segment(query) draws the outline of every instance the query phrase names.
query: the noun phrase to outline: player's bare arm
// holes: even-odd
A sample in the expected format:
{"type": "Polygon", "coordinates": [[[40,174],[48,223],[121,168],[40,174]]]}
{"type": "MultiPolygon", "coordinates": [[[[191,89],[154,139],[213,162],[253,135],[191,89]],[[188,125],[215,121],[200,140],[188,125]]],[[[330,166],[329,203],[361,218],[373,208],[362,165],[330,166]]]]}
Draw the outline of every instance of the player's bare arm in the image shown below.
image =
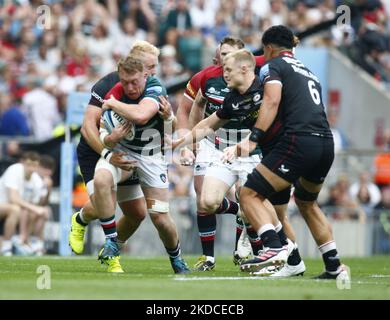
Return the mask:
{"type": "MultiPolygon", "coordinates": [[[[202,96],[201,90],[199,90],[194,100],[191,100],[185,96],[182,98],[188,100],[186,101],[191,101],[191,106],[188,111],[187,120],[187,125],[186,129],[191,129],[197,124],[204,119],[204,114],[207,100],[202,96]]],[[[182,148],[180,152],[180,161],[182,165],[192,165],[195,160],[195,156],[194,153],[197,147],[193,146],[191,148],[193,151],[186,147],[182,148]]],[[[185,133],[183,133],[178,137],[184,137],[185,133]]]]}
{"type": "Polygon", "coordinates": [[[138,104],[127,104],[122,102],[118,100],[112,95],[109,99],[104,102],[103,106],[103,110],[108,109],[112,109],[121,116],[126,119],[138,125],[143,125],[147,123],[158,111],[159,107],[157,101],[149,98],[142,99],[138,104]]]}
{"type": "Polygon", "coordinates": [[[87,142],[90,146],[96,153],[100,154],[104,148],[104,147],[100,140],[99,135],[100,120],[102,112],[101,108],[92,105],[88,105],[83,121],[81,129],[81,133],[87,142]]]}
{"type": "MultiPolygon", "coordinates": [[[[102,113],[101,108],[97,107],[93,105],[88,105],[86,111],[81,129],[81,133],[89,145],[96,153],[101,154],[105,147],[104,146],[100,139],[99,132],[101,113],[102,113]]],[[[124,170],[129,170],[129,166],[131,165],[131,161],[127,160],[123,157],[125,153],[114,152],[110,158],[110,162],[111,164],[124,170]]]]}
{"type": "MultiPolygon", "coordinates": [[[[277,114],[280,101],[281,97],[282,87],[280,83],[266,83],[264,89],[264,96],[262,104],[259,110],[259,114],[254,127],[252,130],[252,135],[264,135],[267,130],[268,130],[275,119],[277,114]]],[[[250,135],[247,138],[242,140],[238,145],[224,149],[224,155],[223,160],[227,162],[232,162],[235,158],[240,156],[243,157],[249,156],[250,153],[256,148],[257,144],[256,139],[250,139],[250,135]]]]}

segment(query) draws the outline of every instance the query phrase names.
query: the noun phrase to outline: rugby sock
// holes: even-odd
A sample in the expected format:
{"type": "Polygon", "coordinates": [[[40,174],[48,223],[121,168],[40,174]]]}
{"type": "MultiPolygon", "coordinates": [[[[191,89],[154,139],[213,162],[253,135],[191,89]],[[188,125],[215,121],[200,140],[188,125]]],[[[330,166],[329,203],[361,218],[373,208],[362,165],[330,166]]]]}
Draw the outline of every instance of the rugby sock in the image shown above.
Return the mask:
{"type": "Polygon", "coordinates": [[[295,247],[289,256],[287,260],[287,264],[293,266],[295,266],[299,264],[302,260],[300,256],[298,248],[295,243],[295,247]]]}
{"type": "Polygon", "coordinates": [[[288,244],[287,237],[284,232],[283,227],[280,221],[275,227],[275,231],[276,231],[283,246],[288,244]]]}
{"type": "Polygon", "coordinates": [[[239,216],[236,216],[236,233],[235,250],[234,248],[235,252],[237,250],[238,242],[242,233],[244,228],[244,224],[242,220],[239,216]]]}
{"type": "Polygon", "coordinates": [[[216,216],[213,214],[208,214],[201,212],[197,212],[197,219],[199,234],[201,242],[202,247],[203,255],[208,256],[214,257],[214,245],[216,230],[216,216]]]}
{"type": "Polygon", "coordinates": [[[336,244],[334,240],[332,240],[318,247],[322,255],[325,266],[326,271],[333,272],[337,271],[338,267],[341,265],[339,257],[337,251],[336,244]]]}
{"type": "Polygon", "coordinates": [[[230,200],[226,197],[224,197],[224,198],[218,209],[215,212],[215,214],[230,214],[237,215],[239,208],[238,203],[230,200]]]}
{"type": "Polygon", "coordinates": [[[76,222],[83,226],[87,226],[88,224],[88,222],[86,222],[83,216],[83,209],[81,209],[76,215],[76,219],[75,217],[76,222]]]}
{"type": "Polygon", "coordinates": [[[181,250],[180,243],[179,240],[175,248],[171,249],[165,247],[167,253],[168,253],[170,260],[172,260],[180,256],[181,254],[181,250]]]}
{"type": "Polygon", "coordinates": [[[278,235],[275,230],[275,227],[271,224],[265,224],[257,232],[261,239],[264,247],[269,248],[282,248],[282,244],[281,243],[278,235]]]}
{"type": "Polygon", "coordinates": [[[254,255],[258,255],[259,251],[263,249],[263,246],[262,241],[255,230],[253,228],[250,224],[245,224],[246,229],[247,233],[251,246],[252,250],[254,255]]]}
{"type": "Polygon", "coordinates": [[[110,218],[100,219],[99,220],[105,234],[106,239],[111,239],[115,241],[117,241],[117,231],[116,226],[115,215],[112,215],[110,218]]]}

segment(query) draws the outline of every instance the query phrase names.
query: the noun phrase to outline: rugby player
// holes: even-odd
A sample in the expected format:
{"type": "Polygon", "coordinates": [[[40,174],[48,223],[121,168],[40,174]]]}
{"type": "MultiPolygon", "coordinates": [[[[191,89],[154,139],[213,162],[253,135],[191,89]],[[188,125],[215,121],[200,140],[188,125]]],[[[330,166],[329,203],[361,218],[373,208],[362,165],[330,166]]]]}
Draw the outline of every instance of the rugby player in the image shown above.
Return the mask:
{"type": "MultiPolygon", "coordinates": [[[[206,139],[201,140],[194,172],[195,189],[197,193],[198,213],[198,224],[202,245],[203,255],[195,266],[196,270],[211,270],[215,267],[214,248],[214,242],[216,226],[216,220],[215,215],[209,213],[223,213],[223,204],[230,200],[225,197],[225,187],[231,184],[231,180],[238,180],[232,168],[221,163],[219,159],[221,155],[219,151],[229,144],[233,144],[249,133],[248,128],[241,128],[240,121],[234,120],[223,126],[223,129],[218,131],[214,139],[210,136],[206,139]],[[203,178],[206,172],[207,167],[207,184],[203,183],[203,178]],[[203,187],[207,191],[203,197],[201,191],[203,187]],[[218,206],[222,199],[222,205],[218,206]]],[[[224,98],[230,91],[224,79],[222,65],[206,68],[194,76],[187,85],[185,94],[186,98],[178,111],[178,117],[185,118],[181,115],[190,112],[190,120],[189,127],[193,128],[199,121],[221,108],[224,98]],[[190,110],[188,101],[194,98],[194,104],[190,110]],[[193,97],[198,90],[197,97],[193,97]]],[[[295,242],[295,235],[287,219],[286,212],[290,196],[290,190],[286,190],[276,194],[272,197],[271,201],[274,206],[280,221],[275,220],[275,225],[284,245],[289,244],[284,229],[291,240],[295,242]]],[[[220,60],[232,52],[244,47],[243,43],[239,38],[227,37],[220,42],[220,60]]],[[[252,249],[255,255],[262,248],[260,239],[254,229],[247,223],[246,228],[252,249]]],[[[299,274],[304,268],[296,243],[290,245],[291,257],[289,257],[291,264],[300,265],[299,274]]],[[[237,215],[236,245],[234,255],[234,260],[237,265],[244,260],[237,255],[237,244],[243,227],[240,223],[241,218],[237,215]]],[[[256,63],[256,69],[260,69],[264,62],[264,56],[255,57],[256,63]]],[[[185,156],[184,160],[192,159],[191,152],[187,148],[183,148],[185,156]]],[[[290,270],[289,275],[294,275],[297,270],[290,270]]],[[[255,156],[251,158],[257,162],[261,159],[255,156]]],[[[267,273],[276,270],[267,269],[267,273]]],[[[258,155],[261,150],[257,150],[258,155]]]]}
{"type": "Polygon", "coordinates": [[[341,276],[345,281],[349,276],[345,266],[341,264],[329,222],[319,207],[316,200],[334,159],[334,146],[333,137],[326,116],[322,99],[320,82],[316,76],[298,60],[294,57],[293,50],[297,43],[297,39],[287,27],[280,25],[267,29],[262,38],[264,53],[267,63],[260,71],[260,80],[264,87],[264,98],[254,127],[248,140],[240,143],[233,148],[225,150],[225,159],[230,162],[237,156],[245,155],[258,146],[265,146],[272,135],[276,141],[258,166],[254,169],[240,193],[243,209],[246,216],[257,231],[263,242],[265,250],[258,256],[241,264],[241,270],[253,270],[266,265],[282,263],[287,260],[287,256],[273,225],[265,200],[277,192],[289,188],[293,183],[295,187],[294,194],[295,201],[310,230],[321,252],[326,270],[316,278],[323,279],[335,279],[341,276]],[[281,135],[273,136],[276,130],[281,130],[281,135]]]}
{"type": "MultiPolygon", "coordinates": [[[[77,150],[78,160],[83,178],[87,188],[90,197],[94,194],[93,181],[94,172],[96,164],[99,159],[104,147],[99,138],[99,130],[104,98],[111,89],[119,80],[118,72],[116,71],[107,75],[98,81],[93,87],[91,91],[91,97],[86,112],[81,130],[82,134],[77,150]]],[[[123,213],[117,224],[118,236],[118,244],[121,248],[124,244],[137,229],[147,214],[147,210],[141,189],[139,188],[137,175],[134,175],[125,182],[118,184],[117,193],[117,201],[123,213]]],[[[69,236],[69,243],[73,252],[80,255],[84,249],[84,237],[87,224],[93,220],[97,219],[97,215],[91,201],[88,201],[84,207],[73,215],[71,229],[69,236]]],[[[149,76],[154,76],[157,72],[159,50],[151,44],[145,41],[136,41],[131,49],[130,53],[141,59],[149,76]]],[[[113,152],[110,159],[110,163],[125,170],[132,170],[132,162],[123,158],[124,154],[121,152],[113,152]]],[[[166,228],[165,218],[151,216],[152,222],[163,238],[166,228]]],[[[159,112],[164,119],[168,119],[172,117],[172,111],[169,104],[165,104],[167,107],[159,112]]],[[[108,272],[115,271],[115,268],[108,268],[108,272]]]]}
{"type": "MultiPolygon", "coordinates": [[[[162,142],[161,136],[164,131],[164,121],[159,115],[160,96],[166,96],[166,91],[155,77],[148,77],[141,60],[130,54],[126,59],[122,59],[118,64],[118,73],[121,80],[107,93],[103,108],[112,110],[125,119],[133,123],[135,127],[135,136],[131,139],[123,139],[113,140],[105,129],[101,128],[100,138],[102,143],[109,146],[114,151],[124,152],[129,159],[137,162],[137,172],[141,188],[146,200],[147,209],[152,218],[159,220],[163,228],[159,229],[159,234],[169,256],[172,267],[175,273],[188,273],[189,269],[181,256],[180,244],[175,224],[169,214],[169,199],[167,165],[161,152],[162,142]]],[[[93,201],[107,239],[99,255],[99,259],[110,268],[121,269],[119,261],[120,255],[118,244],[116,240],[117,236],[115,218],[115,201],[116,195],[115,190],[117,183],[124,181],[131,176],[130,172],[114,166],[108,161],[113,151],[105,148],[95,168],[94,183],[94,191],[93,201]]]]}

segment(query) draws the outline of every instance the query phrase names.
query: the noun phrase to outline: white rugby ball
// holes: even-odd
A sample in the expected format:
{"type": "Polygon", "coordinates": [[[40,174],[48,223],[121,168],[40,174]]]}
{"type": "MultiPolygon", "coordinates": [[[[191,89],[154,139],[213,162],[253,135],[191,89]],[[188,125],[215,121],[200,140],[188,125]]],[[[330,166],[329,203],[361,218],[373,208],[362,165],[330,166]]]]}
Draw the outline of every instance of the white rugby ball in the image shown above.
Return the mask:
{"type": "Polygon", "coordinates": [[[134,124],[127,120],[123,118],[118,114],[109,108],[108,110],[105,110],[102,116],[105,128],[106,128],[109,133],[111,133],[113,129],[128,122],[131,123],[131,128],[129,133],[125,138],[125,140],[130,141],[134,140],[135,132],[135,128],[134,124]]]}

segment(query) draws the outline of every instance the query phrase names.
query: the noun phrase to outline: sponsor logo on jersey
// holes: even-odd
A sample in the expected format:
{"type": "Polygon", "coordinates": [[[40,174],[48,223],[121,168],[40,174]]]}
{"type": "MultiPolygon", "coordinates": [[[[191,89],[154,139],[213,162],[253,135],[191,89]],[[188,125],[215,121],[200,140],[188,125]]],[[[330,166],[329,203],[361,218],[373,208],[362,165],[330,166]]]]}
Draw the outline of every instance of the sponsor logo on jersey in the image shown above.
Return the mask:
{"type": "Polygon", "coordinates": [[[216,105],[212,103],[209,103],[208,105],[208,109],[210,109],[210,111],[214,112],[222,108],[222,105],[216,105]]]}
{"type": "Polygon", "coordinates": [[[210,87],[207,91],[212,94],[217,93],[217,91],[214,87],[210,87]]]}
{"type": "Polygon", "coordinates": [[[146,93],[153,93],[151,92],[158,94],[162,93],[163,88],[160,86],[152,86],[154,87],[150,87],[146,89],[146,93]]]}
{"type": "Polygon", "coordinates": [[[260,94],[256,94],[253,98],[254,103],[255,102],[257,102],[261,99],[261,95],[260,94]]]}
{"type": "Polygon", "coordinates": [[[228,93],[230,92],[230,89],[229,88],[225,88],[220,91],[228,93]]]}
{"type": "Polygon", "coordinates": [[[160,178],[163,183],[165,183],[167,180],[167,178],[165,174],[160,174],[160,178]]]}
{"type": "Polygon", "coordinates": [[[104,101],[104,99],[98,94],[94,91],[92,91],[91,95],[96,98],[99,102],[103,103],[104,101]]]}
{"type": "Polygon", "coordinates": [[[284,174],[288,173],[290,170],[291,169],[286,168],[284,164],[282,164],[279,168],[278,170],[284,174]]]}
{"type": "Polygon", "coordinates": [[[252,111],[249,115],[249,118],[252,119],[257,119],[259,112],[259,110],[254,110],[256,111],[252,111]]]}
{"type": "Polygon", "coordinates": [[[239,103],[233,104],[235,103],[232,103],[232,107],[234,110],[238,110],[239,108],[239,103]]]}

